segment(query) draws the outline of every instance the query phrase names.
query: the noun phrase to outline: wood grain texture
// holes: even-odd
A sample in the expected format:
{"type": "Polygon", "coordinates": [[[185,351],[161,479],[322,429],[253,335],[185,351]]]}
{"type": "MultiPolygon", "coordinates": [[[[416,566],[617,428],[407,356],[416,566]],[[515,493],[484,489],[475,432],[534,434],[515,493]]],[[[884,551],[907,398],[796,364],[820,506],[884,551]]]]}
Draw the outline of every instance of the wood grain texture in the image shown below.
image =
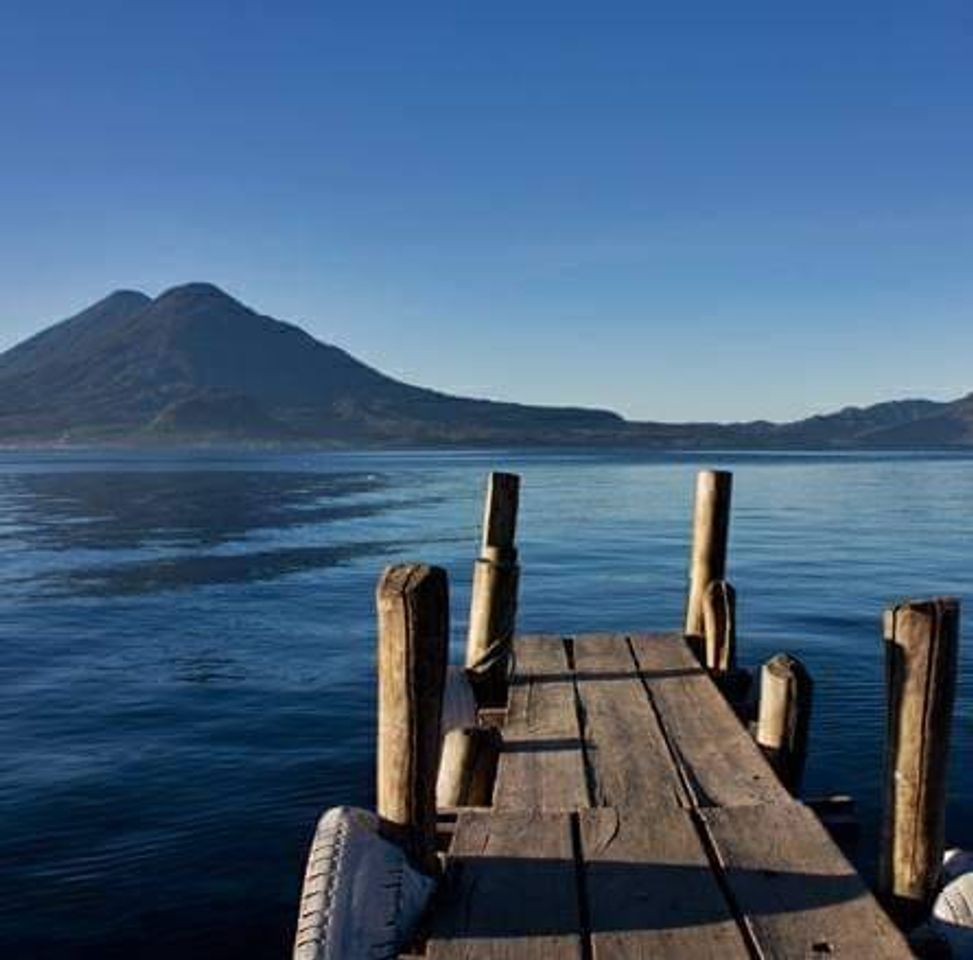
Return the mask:
{"type": "Polygon", "coordinates": [[[492,472],[489,477],[485,503],[482,534],[481,555],[491,559],[508,560],[515,546],[516,526],[519,502],[520,476],[515,474],[500,472],[492,472]]]}
{"type": "Polygon", "coordinates": [[[932,903],[943,857],[947,767],[956,679],[959,630],[959,603],[953,597],[903,603],[885,612],[886,670],[888,690],[885,806],[878,886],[883,898],[902,920],[908,923],[923,915],[932,903]]]}
{"type": "Polygon", "coordinates": [[[674,634],[632,635],[631,641],[645,681],[670,746],[677,754],[695,804],[700,807],[748,805],[791,801],[789,796],[740,722],[680,636],[674,634]]]}
{"type": "Polygon", "coordinates": [[[733,670],[736,665],[736,593],[731,584],[724,580],[714,580],[709,583],[704,592],[702,604],[702,610],[705,640],[704,644],[705,664],[712,674],[723,675],[733,670]]]}
{"type": "Polygon", "coordinates": [[[762,665],[756,740],[781,781],[790,792],[796,795],[799,791],[807,755],[813,684],[809,673],[798,659],[786,653],[779,653],[762,665]]]}
{"type": "Polygon", "coordinates": [[[547,636],[516,639],[515,666],[492,810],[458,813],[426,955],[431,958],[577,958],[581,960],[648,958],[909,957],[903,938],[810,810],[792,799],[680,635],[591,634],[568,640],[547,636]]]}
{"type": "Polygon", "coordinates": [[[890,960],[912,956],[904,939],[808,807],[793,801],[787,803],[724,809],[708,809],[700,812],[725,874],[728,887],[762,956],[788,958],[837,956],[859,960],[890,960]]]}
{"type": "Polygon", "coordinates": [[[433,960],[582,960],[582,934],[578,908],[577,875],[569,816],[525,812],[514,814],[460,813],[445,875],[427,946],[427,956],[433,960]]]}
{"type": "Polygon", "coordinates": [[[684,632],[688,636],[702,639],[704,632],[703,599],[706,588],[711,581],[724,579],[729,528],[732,474],[725,471],[706,470],[698,472],[694,508],[688,594],[684,632]]]}
{"type": "Polygon", "coordinates": [[[466,728],[449,731],[443,741],[436,795],[438,809],[490,805],[495,780],[501,737],[499,731],[494,728],[466,728]]]}
{"type": "Polygon", "coordinates": [[[603,808],[579,813],[593,960],[634,960],[649,957],[681,957],[743,960],[749,956],[740,929],[719,887],[689,811],[677,808],[648,810],[603,808]]]}
{"type": "Polygon", "coordinates": [[[444,569],[417,564],[404,564],[387,568],[379,581],[376,596],[379,626],[378,676],[377,810],[383,834],[403,846],[417,863],[430,871],[438,868],[435,852],[436,807],[435,795],[440,749],[440,723],[448,653],[448,580],[444,569]]]}
{"type": "Polygon", "coordinates": [[[591,803],[595,806],[673,809],[688,806],[688,799],[641,679],[627,637],[622,634],[579,635],[573,642],[574,660],[591,803]]]}
{"type": "Polygon", "coordinates": [[[573,679],[569,670],[564,641],[559,636],[518,637],[514,647],[516,670],[511,686],[507,718],[498,766],[494,803],[498,810],[530,810],[552,812],[575,810],[589,805],[573,679]]]}
{"type": "Polygon", "coordinates": [[[478,704],[484,707],[503,706],[507,698],[507,678],[511,645],[515,629],[519,575],[515,542],[520,480],[516,474],[493,472],[489,477],[484,513],[481,549],[474,568],[465,663],[472,671],[478,704]]]}
{"type": "Polygon", "coordinates": [[[482,558],[475,562],[474,569],[465,661],[479,706],[484,707],[502,707],[507,701],[510,652],[515,631],[519,578],[519,568],[516,563],[498,562],[482,558]]]}

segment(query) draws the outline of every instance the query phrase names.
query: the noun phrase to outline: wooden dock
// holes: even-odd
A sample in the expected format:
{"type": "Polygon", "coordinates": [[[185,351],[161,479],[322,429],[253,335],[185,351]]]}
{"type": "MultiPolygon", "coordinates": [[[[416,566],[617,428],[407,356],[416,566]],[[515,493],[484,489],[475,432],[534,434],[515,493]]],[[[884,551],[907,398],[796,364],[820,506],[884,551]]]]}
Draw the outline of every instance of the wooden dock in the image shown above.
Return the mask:
{"type": "Polygon", "coordinates": [[[544,958],[816,957],[891,958],[912,956],[903,938],[809,808],[791,797],[680,634],[596,634],[570,638],[539,636],[517,638],[492,807],[457,811],[441,884],[421,950],[431,959],[544,958]]]}
{"type": "Polygon", "coordinates": [[[960,607],[954,598],[906,601],[885,614],[888,742],[878,891],[882,907],[813,811],[829,811],[831,827],[849,826],[850,797],[800,802],[814,682],[798,657],[782,652],[750,671],[737,665],[736,592],[725,576],[732,476],[703,470],[697,479],[685,620],[679,633],[514,636],[520,567],[514,540],[520,478],[498,473],[490,475],[480,554],[475,561],[465,664],[450,667],[448,574],[440,567],[408,563],[387,568],[378,583],[378,712],[376,813],[337,808],[321,818],[309,855],[295,941],[294,960],[371,957],[452,960],[684,958],[882,958],[941,956],[947,931],[925,924],[940,887],[950,723],[956,676],[960,607]]]}

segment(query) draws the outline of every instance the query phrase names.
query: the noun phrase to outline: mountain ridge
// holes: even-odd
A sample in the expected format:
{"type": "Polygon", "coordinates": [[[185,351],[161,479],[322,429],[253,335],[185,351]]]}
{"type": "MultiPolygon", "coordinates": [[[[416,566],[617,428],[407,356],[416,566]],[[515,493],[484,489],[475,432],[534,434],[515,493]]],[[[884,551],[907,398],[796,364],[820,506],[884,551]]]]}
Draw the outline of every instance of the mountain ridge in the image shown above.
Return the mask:
{"type": "Polygon", "coordinates": [[[612,411],[571,406],[539,406],[456,396],[399,381],[362,362],[339,347],[316,339],[298,326],[256,312],[209,282],[195,282],[174,287],[153,298],[137,290],[119,289],[76,314],[37,333],[0,354],[0,445],[13,446],[244,444],[349,446],[486,445],[639,445],[652,447],[790,449],[973,447],[973,393],[950,403],[913,398],[844,409],[791,422],[679,423],[628,421],[612,411]]]}

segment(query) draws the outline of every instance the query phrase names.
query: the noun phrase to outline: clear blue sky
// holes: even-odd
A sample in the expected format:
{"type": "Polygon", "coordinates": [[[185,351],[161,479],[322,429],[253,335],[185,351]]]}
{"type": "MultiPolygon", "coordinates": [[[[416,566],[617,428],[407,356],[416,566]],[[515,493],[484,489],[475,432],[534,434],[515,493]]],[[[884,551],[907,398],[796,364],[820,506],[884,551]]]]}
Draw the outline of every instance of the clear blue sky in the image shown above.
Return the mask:
{"type": "Polygon", "coordinates": [[[910,395],[946,398],[973,391],[973,7],[964,2],[629,2],[338,3],[235,0],[2,0],[0,21],[0,348],[118,288],[134,286],[152,294],[187,280],[212,280],[261,311],[296,322],[392,374],[441,389],[526,401],[606,406],[640,419],[788,418],[831,407],[910,395]]]}

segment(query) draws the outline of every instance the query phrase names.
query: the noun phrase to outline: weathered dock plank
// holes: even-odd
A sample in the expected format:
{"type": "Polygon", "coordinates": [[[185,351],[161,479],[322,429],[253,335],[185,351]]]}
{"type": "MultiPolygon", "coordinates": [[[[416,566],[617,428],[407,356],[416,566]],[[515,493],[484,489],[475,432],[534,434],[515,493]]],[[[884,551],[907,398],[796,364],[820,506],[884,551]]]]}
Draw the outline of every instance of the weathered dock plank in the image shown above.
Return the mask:
{"type": "Polygon", "coordinates": [[[703,810],[701,814],[710,835],[733,898],[762,956],[782,958],[832,956],[878,960],[912,956],[902,935],[882,909],[809,808],[795,801],[786,804],[703,810]]]}
{"type": "Polygon", "coordinates": [[[598,634],[578,637],[573,642],[575,674],[585,750],[584,755],[593,806],[636,807],[644,809],[671,809],[688,806],[688,799],[624,635],[598,634]]]}
{"type": "Polygon", "coordinates": [[[600,960],[658,957],[777,958],[828,956],[902,958],[911,956],[905,941],[809,809],[792,798],[679,635],[593,634],[574,638],[534,637],[518,640],[493,808],[459,813],[426,949],[429,958],[570,958],[600,960]]]}
{"type": "Polygon", "coordinates": [[[569,667],[564,639],[554,636],[531,636],[517,639],[515,647],[515,674],[511,682],[507,719],[504,728],[493,803],[498,810],[535,810],[553,812],[575,810],[589,805],[575,697],[574,681],[569,667]]]}
{"type": "Polygon", "coordinates": [[[577,871],[570,818],[568,814],[544,814],[535,811],[503,814],[461,813],[427,947],[427,956],[434,960],[582,960],[582,930],[576,881],[577,871]]]}
{"type": "Polygon", "coordinates": [[[750,956],[738,924],[719,886],[689,811],[677,808],[644,810],[604,808],[582,811],[579,816],[593,960],[639,960],[646,957],[682,957],[745,960],[750,956]]]}
{"type": "Polygon", "coordinates": [[[791,801],[791,797],[771,769],[760,751],[681,637],[676,634],[632,635],[631,643],[652,701],[658,713],[668,741],[680,764],[695,806],[702,807],[737,806],[791,801]]]}

